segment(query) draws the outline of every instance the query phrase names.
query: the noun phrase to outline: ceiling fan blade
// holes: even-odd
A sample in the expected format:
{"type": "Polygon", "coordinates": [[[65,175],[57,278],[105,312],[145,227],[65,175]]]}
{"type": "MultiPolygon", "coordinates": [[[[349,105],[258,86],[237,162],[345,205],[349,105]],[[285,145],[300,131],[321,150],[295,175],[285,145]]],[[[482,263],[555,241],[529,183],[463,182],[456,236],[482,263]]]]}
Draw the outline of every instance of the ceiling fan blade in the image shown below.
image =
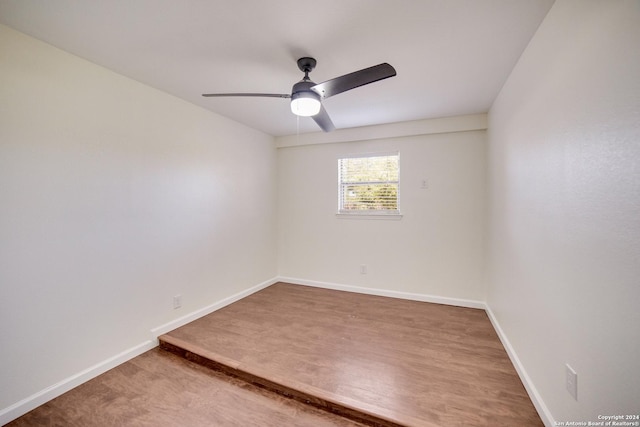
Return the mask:
{"type": "Polygon", "coordinates": [[[217,93],[215,94],[203,94],[202,97],[265,97],[286,98],[291,98],[291,94],[280,94],[258,93],[217,93]]]}
{"type": "Polygon", "coordinates": [[[318,125],[324,132],[330,132],[336,129],[328,114],[321,104],[320,112],[317,114],[311,117],[318,125]]]}
{"type": "Polygon", "coordinates": [[[383,63],[378,65],[367,68],[344,75],[315,85],[311,89],[318,93],[324,99],[349,90],[371,83],[391,77],[396,76],[396,71],[389,63],[383,63]]]}

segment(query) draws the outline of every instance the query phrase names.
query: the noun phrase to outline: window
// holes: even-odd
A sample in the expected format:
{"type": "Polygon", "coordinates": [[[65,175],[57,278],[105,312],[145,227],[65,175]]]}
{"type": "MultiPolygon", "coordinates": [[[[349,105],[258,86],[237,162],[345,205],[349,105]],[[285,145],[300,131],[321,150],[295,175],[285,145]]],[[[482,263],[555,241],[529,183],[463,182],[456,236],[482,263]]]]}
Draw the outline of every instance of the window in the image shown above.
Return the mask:
{"type": "Polygon", "coordinates": [[[399,215],[399,152],[394,154],[378,155],[380,154],[358,157],[350,157],[338,159],[338,180],[339,184],[338,195],[338,214],[363,215],[399,215]]]}

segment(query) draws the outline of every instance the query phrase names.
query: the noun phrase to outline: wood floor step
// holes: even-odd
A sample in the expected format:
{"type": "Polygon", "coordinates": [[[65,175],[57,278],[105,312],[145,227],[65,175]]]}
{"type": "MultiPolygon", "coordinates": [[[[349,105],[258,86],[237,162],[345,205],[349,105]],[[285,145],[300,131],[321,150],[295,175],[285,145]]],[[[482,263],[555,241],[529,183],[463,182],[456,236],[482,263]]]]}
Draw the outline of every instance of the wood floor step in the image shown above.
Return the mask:
{"type": "Polygon", "coordinates": [[[485,311],[478,309],[457,307],[281,283],[276,283],[236,302],[167,333],[160,338],[161,346],[188,359],[313,406],[371,425],[424,427],[441,426],[507,427],[519,426],[544,427],[485,311]]]}
{"type": "MultiPolygon", "coordinates": [[[[385,412],[375,407],[369,407],[361,402],[349,402],[343,397],[338,397],[320,389],[285,378],[271,375],[267,372],[255,367],[244,366],[237,361],[201,347],[196,344],[166,334],[159,337],[160,348],[182,357],[190,361],[240,379],[254,385],[265,388],[284,396],[343,417],[375,427],[404,427],[412,425],[424,425],[423,421],[407,419],[408,423],[403,423],[399,420],[395,420],[379,412],[385,412]]],[[[429,423],[426,427],[435,426],[429,423]]]]}

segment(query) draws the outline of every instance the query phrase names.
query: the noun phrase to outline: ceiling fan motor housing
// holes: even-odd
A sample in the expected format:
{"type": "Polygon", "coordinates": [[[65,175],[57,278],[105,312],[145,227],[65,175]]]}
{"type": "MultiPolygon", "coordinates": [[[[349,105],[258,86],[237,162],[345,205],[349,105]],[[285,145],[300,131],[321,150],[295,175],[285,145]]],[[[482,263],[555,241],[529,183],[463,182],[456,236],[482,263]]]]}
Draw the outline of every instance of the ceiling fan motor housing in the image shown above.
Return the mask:
{"type": "Polygon", "coordinates": [[[291,107],[294,114],[302,116],[314,116],[320,111],[321,105],[321,96],[316,92],[311,89],[311,87],[315,86],[315,83],[305,77],[305,79],[295,84],[292,89],[291,100],[291,107]]]}
{"type": "Polygon", "coordinates": [[[316,59],[305,56],[304,58],[297,59],[298,67],[304,74],[304,78],[294,85],[291,89],[291,100],[292,102],[300,98],[306,98],[315,100],[319,103],[321,98],[319,93],[311,89],[316,84],[309,79],[309,74],[316,66],[316,59]]]}
{"type": "Polygon", "coordinates": [[[320,101],[320,95],[311,88],[317,84],[312,81],[307,79],[298,82],[292,87],[292,91],[291,98],[295,99],[301,96],[301,94],[308,94],[312,96],[304,96],[307,97],[312,97],[320,101]]]}
{"type": "Polygon", "coordinates": [[[311,88],[317,84],[311,81],[308,74],[314,69],[317,63],[315,59],[310,57],[302,57],[297,60],[298,69],[305,73],[304,79],[293,85],[292,90],[291,99],[293,100],[302,97],[315,99],[319,102],[321,98],[319,94],[311,89],[311,88]]]}

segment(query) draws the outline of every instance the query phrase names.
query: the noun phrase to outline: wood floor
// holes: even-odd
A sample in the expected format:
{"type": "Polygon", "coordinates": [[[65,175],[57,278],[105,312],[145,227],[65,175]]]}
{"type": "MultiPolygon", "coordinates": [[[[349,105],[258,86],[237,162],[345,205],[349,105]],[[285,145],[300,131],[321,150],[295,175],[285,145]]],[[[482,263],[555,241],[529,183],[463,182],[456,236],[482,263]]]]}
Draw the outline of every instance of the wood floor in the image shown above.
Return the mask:
{"type": "Polygon", "coordinates": [[[278,283],[161,337],[161,345],[170,351],[154,349],[53,400],[9,424],[13,427],[30,425],[101,426],[351,426],[374,425],[437,426],[543,426],[484,311],[278,283]]]}
{"type": "Polygon", "coordinates": [[[278,283],[225,308],[213,313],[161,337],[162,346],[199,362],[230,373],[321,407],[383,425],[426,426],[543,426],[484,310],[455,307],[278,283]]]}

